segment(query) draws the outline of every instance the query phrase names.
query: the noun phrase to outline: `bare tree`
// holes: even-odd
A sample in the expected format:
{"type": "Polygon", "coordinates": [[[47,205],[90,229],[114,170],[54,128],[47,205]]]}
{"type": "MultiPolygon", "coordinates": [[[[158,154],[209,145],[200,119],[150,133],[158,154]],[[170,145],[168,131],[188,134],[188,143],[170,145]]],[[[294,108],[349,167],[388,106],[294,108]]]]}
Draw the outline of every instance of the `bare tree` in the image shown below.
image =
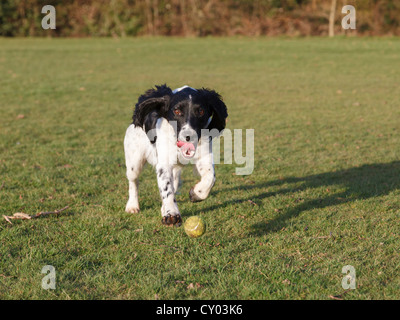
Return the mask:
{"type": "Polygon", "coordinates": [[[154,35],[154,25],[153,20],[152,5],[150,1],[151,0],[145,0],[145,11],[147,26],[147,33],[153,35],[154,35]]]}
{"type": "Polygon", "coordinates": [[[153,26],[154,30],[154,34],[157,35],[158,33],[159,28],[161,24],[159,20],[159,7],[158,0],[153,0],[153,6],[154,14],[153,12],[154,21],[153,26]]]}
{"type": "Polygon", "coordinates": [[[317,9],[317,5],[316,0],[312,0],[311,7],[312,10],[316,10],[317,9]]]}
{"type": "Polygon", "coordinates": [[[332,0],[331,3],[331,8],[329,18],[329,37],[334,37],[334,30],[335,14],[337,2],[337,0],[332,0]]]}

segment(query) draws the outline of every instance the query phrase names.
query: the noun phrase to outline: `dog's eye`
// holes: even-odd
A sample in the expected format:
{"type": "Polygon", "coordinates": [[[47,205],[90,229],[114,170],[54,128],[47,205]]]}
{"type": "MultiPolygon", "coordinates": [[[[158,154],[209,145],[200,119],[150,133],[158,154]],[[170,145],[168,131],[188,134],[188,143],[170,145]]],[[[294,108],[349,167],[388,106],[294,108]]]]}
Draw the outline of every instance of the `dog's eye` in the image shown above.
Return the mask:
{"type": "Polygon", "coordinates": [[[199,116],[203,116],[204,114],[204,109],[200,108],[199,107],[198,112],[199,116]]]}
{"type": "Polygon", "coordinates": [[[174,112],[174,114],[178,116],[182,116],[183,115],[182,111],[178,110],[180,109],[175,109],[174,112]]]}

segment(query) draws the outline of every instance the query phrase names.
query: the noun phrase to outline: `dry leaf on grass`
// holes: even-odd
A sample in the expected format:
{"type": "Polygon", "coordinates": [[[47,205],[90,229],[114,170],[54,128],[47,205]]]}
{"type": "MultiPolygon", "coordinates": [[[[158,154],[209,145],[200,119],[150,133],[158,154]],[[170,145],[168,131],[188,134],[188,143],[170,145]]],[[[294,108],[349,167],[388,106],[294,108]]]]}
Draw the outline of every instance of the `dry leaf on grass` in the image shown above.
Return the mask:
{"type": "Polygon", "coordinates": [[[44,216],[52,214],[57,214],[69,208],[69,206],[67,206],[63,208],[58,210],[46,212],[40,212],[34,215],[29,215],[25,213],[19,212],[18,212],[12,215],[14,216],[9,216],[3,215],[3,218],[8,222],[11,224],[12,224],[11,220],[16,219],[24,220],[28,220],[37,218],[41,216],[44,216]]]}
{"type": "Polygon", "coordinates": [[[13,215],[15,218],[16,219],[29,219],[33,218],[29,215],[21,212],[18,212],[13,215]]]}
{"type": "Polygon", "coordinates": [[[335,300],[343,300],[343,296],[349,292],[349,290],[346,290],[340,294],[333,296],[334,295],[329,295],[328,297],[335,300]]]}
{"type": "Polygon", "coordinates": [[[198,283],[192,284],[194,283],[190,283],[187,287],[187,289],[191,289],[200,288],[204,286],[198,283]]]}

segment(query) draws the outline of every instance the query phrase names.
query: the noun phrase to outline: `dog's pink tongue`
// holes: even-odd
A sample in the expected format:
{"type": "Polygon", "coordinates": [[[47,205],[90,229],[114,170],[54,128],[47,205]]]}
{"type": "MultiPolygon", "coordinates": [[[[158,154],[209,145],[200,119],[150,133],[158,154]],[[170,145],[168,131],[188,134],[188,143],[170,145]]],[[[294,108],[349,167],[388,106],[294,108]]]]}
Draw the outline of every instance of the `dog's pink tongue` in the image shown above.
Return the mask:
{"type": "Polygon", "coordinates": [[[182,141],[181,141],[177,141],[177,145],[179,149],[180,148],[186,143],[182,141]]]}
{"type": "Polygon", "coordinates": [[[181,152],[187,157],[193,157],[195,153],[195,148],[193,144],[189,142],[177,141],[177,144],[178,148],[181,148],[181,152]]]}

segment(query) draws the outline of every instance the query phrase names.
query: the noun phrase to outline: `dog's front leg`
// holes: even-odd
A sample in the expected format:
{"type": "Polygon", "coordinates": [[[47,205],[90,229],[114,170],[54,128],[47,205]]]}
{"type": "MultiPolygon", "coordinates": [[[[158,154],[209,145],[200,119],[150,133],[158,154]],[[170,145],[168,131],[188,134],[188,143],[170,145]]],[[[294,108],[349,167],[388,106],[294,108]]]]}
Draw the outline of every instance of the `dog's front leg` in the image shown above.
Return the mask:
{"type": "Polygon", "coordinates": [[[172,167],[166,167],[161,165],[157,167],[157,178],[160,194],[162,201],[162,206],[161,210],[162,218],[162,223],[166,225],[176,225],[180,226],[182,221],[180,213],[176,202],[173,184],[173,178],[172,167]]]}
{"type": "Polygon", "coordinates": [[[212,144],[207,141],[203,140],[200,146],[200,154],[198,159],[195,164],[198,174],[201,176],[201,180],[193,187],[191,189],[189,193],[190,199],[192,202],[196,202],[205,200],[208,196],[215,182],[215,173],[213,161],[212,144]]]}
{"type": "Polygon", "coordinates": [[[162,202],[161,215],[162,213],[162,223],[166,225],[174,225],[181,226],[182,221],[175,197],[173,169],[177,162],[177,154],[176,137],[175,132],[166,119],[160,118],[157,122],[157,138],[156,142],[157,154],[157,163],[156,168],[158,185],[162,202]]]}

